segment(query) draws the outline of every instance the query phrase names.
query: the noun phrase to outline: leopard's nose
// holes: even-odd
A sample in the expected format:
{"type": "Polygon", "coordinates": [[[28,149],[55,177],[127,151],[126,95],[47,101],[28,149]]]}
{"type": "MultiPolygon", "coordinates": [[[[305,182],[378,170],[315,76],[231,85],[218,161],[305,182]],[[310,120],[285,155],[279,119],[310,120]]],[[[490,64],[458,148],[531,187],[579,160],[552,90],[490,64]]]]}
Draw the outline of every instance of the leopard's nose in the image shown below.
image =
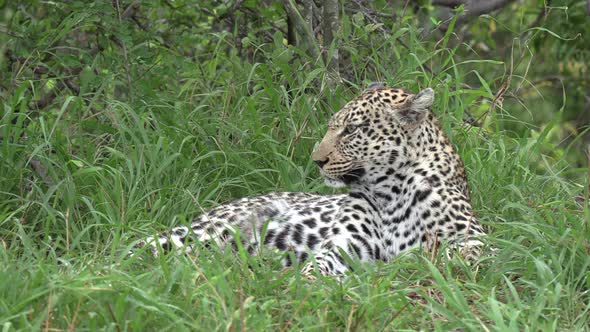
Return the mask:
{"type": "Polygon", "coordinates": [[[321,168],[326,164],[329,162],[329,158],[326,157],[325,159],[314,159],[314,162],[321,168]]]}

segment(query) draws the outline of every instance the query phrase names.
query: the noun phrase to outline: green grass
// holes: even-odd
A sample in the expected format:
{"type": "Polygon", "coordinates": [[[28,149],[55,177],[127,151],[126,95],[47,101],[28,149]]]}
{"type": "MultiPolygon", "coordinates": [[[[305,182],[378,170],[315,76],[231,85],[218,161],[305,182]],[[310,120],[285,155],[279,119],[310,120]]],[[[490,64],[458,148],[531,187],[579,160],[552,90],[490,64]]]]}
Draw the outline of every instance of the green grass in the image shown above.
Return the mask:
{"type": "MultiPolygon", "coordinates": [[[[208,37],[217,42],[213,52],[198,54],[198,62],[165,49],[149,49],[139,43],[130,49],[132,87],[126,85],[127,75],[117,54],[105,54],[89,63],[89,90],[76,97],[63,93],[45,110],[30,113],[30,106],[47,87],[23,73],[13,73],[17,87],[3,94],[0,124],[0,325],[3,330],[176,330],[275,330],[368,331],[431,330],[513,331],[590,330],[590,232],[586,170],[571,166],[551,138],[557,121],[537,127],[513,115],[527,112],[519,102],[506,99],[503,106],[491,107],[497,85],[505,81],[504,62],[479,58],[462,45],[443,47],[421,40],[415,28],[399,29],[395,37],[373,40],[365,29],[345,21],[341,47],[348,56],[349,83],[330,87],[324,68],[293,56],[298,52],[281,44],[256,44],[258,61],[250,62],[237,57],[225,36],[208,37]],[[246,257],[230,251],[209,250],[193,256],[127,257],[127,251],[140,239],[189,221],[203,210],[237,197],[273,191],[308,191],[329,193],[309,157],[314,145],[322,136],[330,116],[368,82],[380,80],[416,91],[419,87],[432,86],[437,94],[435,110],[467,166],[475,213],[489,231],[488,244],[497,251],[471,267],[459,258],[432,257],[419,251],[410,252],[386,264],[361,265],[342,282],[323,278],[311,283],[302,279],[295,268],[283,269],[277,256],[246,257]],[[470,127],[461,120],[466,109],[484,119],[482,128],[470,127]],[[157,54],[162,60],[140,62],[138,57],[157,54]],[[401,35],[409,48],[401,47],[396,38],[401,35]],[[39,163],[47,175],[41,176],[34,166],[39,163]],[[433,74],[424,68],[425,63],[436,69],[433,74]]],[[[30,55],[32,63],[55,49],[39,45],[39,55],[30,55]]],[[[523,74],[525,64],[514,71],[523,74]]]]}
{"type": "Polygon", "coordinates": [[[327,278],[313,283],[303,281],[295,269],[282,270],[276,257],[242,259],[233,252],[203,252],[195,257],[126,258],[126,252],[137,240],[177,224],[189,222],[200,210],[235,197],[275,190],[326,191],[309,159],[309,151],[322,134],[328,115],[312,111],[303,98],[293,98],[286,104],[275,89],[249,95],[222,89],[199,97],[199,106],[181,100],[175,105],[148,105],[140,111],[120,102],[110,102],[102,115],[109,136],[86,133],[84,118],[70,134],[62,130],[72,125],[73,112],[64,112],[60,119],[39,118],[37,136],[20,145],[9,139],[19,129],[9,124],[9,112],[3,120],[3,187],[1,209],[0,322],[7,330],[57,328],[124,330],[166,329],[209,330],[295,330],[306,329],[329,330],[469,329],[512,330],[576,330],[589,328],[589,242],[588,211],[573,200],[586,190],[561,178],[560,169],[548,164],[546,174],[536,174],[528,168],[531,156],[539,153],[539,142],[532,139],[511,140],[496,134],[483,138],[476,129],[456,129],[453,136],[468,167],[476,213],[490,231],[490,245],[498,249],[496,256],[484,260],[475,269],[457,259],[446,262],[440,257],[432,261],[425,254],[411,253],[384,265],[364,266],[341,283],[327,278]],[[23,150],[48,167],[54,185],[48,187],[23,166],[31,160],[22,157],[23,150]],[[215,103],[231,99],[225,119],[219,115],[225,109],[215,103]],[[257,108],[249,112],[248,104],[257,108]]]}

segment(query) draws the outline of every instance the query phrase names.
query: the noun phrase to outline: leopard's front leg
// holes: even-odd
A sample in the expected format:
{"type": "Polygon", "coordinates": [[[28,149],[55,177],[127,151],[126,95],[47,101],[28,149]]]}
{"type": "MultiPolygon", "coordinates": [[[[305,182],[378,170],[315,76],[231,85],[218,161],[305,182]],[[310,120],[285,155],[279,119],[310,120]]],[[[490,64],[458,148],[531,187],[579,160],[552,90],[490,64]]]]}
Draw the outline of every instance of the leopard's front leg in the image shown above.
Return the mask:
{"type": "Polygon", "coordinates": [[[312,281],[316,280],[316,276],[314,274],[314,270],[317,268],[318,273],[324,276],[342,277],[348,269],[348,267],[341,254],[333,249],[331,250],[327,249],[321,251],[314,256],[312,260],[308,261],[301,270],[302,275],[307,279],[312,281]]]}
{"type": "Polygon", "coordinates": [[[311,280],[316,279],[313,273],[317,266],[317,272],[324,276],[332,276],[340,278],[350,269],[348,262],[345,258],[352,259],[357,259],[363,262],[372,262],[383,258],[380,253],[384,251],[375,239],[361,237],[358,233],[342,230],[338,237],[327,241],[323,244],[320,250],[313,255],[313,259],[306,263],[301,271],[304,277],[311,280]]]}

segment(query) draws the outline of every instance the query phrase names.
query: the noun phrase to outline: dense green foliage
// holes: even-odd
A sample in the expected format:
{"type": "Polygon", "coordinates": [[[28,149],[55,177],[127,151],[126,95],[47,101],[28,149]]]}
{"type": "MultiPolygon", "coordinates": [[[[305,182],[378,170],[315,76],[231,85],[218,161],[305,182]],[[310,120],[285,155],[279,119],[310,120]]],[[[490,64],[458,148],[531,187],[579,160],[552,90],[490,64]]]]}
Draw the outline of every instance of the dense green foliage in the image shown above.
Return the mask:
{"type": "Polygon", "coordinates": [[[590,24],[583,1],[520,1],[491,16],[481,16],[458,28],[453,19],[446,33],[437,28],[440,9],[423,0],[413,8],[397,2],[374,1],[371,11],[397,14],[381,17],[346,4],[336,44],[340,51],[340,83],[336,84],[323,63],[286,42],[284,13],[280,2],[243,1],[237,9],[234,2],[144,1],[127,17],[125,1],[0,1],[0,321],[3,331],[51,329],[94,330],[351,330],[450,329],[514,331],[525,330],[585,330],[590,324],[590,236],[585,145],[589,111],[590,24]],[[341,283],[328,278],[312,283],[301,280],[296,268],[282,270],[276,257],[250,257],[234,252],[208,251],[189,257],[127,257],[128,250],[141,238],[189,221],[202,210],[237,197],[276,190],[328,192],[309,156],[314,145],[322,136],[330,115],[372,81],[382,81],[414,91],[430,85],[437,93],[435,110],[467,165],[475,211],[490,233],[489,242],[498,252],[472,267],[457,257],[450,259],[414,251],[387,264],[360,266],[341,283]]]}

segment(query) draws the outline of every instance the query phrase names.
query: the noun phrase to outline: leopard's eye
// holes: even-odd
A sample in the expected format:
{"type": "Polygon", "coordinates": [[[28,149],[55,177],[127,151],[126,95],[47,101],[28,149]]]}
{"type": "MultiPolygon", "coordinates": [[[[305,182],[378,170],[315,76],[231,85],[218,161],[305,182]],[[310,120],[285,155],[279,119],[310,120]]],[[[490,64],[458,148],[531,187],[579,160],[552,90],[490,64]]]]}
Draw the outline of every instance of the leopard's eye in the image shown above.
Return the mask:
{"type": "Polygon", "coordinates": [[[350,124],[350,125],[345,126],[345,127],[342,132],[343,135],[347,135],[352,133],[357,129],[359,128],[359,125],[350,124]]]}

